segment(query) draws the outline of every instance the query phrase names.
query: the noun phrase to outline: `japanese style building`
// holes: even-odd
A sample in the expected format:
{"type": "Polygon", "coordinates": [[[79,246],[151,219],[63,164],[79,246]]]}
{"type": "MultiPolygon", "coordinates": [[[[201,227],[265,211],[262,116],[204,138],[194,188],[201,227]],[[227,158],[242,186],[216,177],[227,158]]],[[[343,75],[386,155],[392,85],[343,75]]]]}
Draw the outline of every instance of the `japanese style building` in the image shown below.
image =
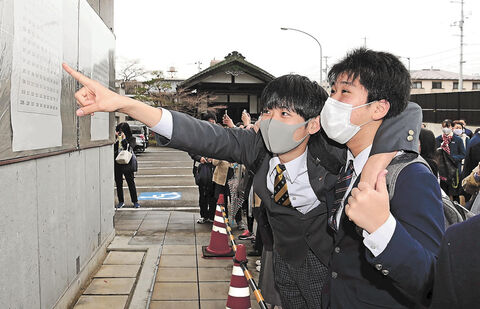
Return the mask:
{"type": "MultiPolygon", "coordinates": [[[[235,123],[241,120],[241,114],[244,109],[248,111],[253,117],[257,117],[259,112],[258,104],[262,91],[267,83],[275,78],[273,75],[245,60],[245,57],[236,51],[233,51],[226,56],[224,60],[216,63],[212,61],[211,66],[186,80],[178,85],[178,88],[182,88],[188,91],[193,91],[197,93],[207,93],[209,98],[208,106],[226,106],[228,114],[235,123]]],[[[225,109],[220,109],[217,117],[220,121],[225,109]]]]}

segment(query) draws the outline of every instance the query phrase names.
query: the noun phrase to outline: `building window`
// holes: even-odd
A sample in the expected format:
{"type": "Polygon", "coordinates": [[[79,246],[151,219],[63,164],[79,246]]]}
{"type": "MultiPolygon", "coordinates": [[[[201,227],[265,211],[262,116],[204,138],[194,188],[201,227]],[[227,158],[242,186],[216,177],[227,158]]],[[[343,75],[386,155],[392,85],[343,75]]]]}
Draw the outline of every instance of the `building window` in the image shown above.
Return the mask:
{"type": "Polygon", "coordinates": [[[416,81],[418,82],[412,82],[412,89],[421,89],[422,87],[422,82],[420,81],[416,81]]]}
{"type": "Polygon", "coordinates": [[[454,90],[458,90],[459,83],[457,82],[453,82],[453,88],[454,90]]]}
{"type": "Polygon", "coordinates": [[[442,82],[432,82],[432,89],[442,89],[442,82]]]}
{"type": "Polygon", "coordinates": [[[475,90],[480,90],[480,82],[473,82],[472,89],[475,90]]]}

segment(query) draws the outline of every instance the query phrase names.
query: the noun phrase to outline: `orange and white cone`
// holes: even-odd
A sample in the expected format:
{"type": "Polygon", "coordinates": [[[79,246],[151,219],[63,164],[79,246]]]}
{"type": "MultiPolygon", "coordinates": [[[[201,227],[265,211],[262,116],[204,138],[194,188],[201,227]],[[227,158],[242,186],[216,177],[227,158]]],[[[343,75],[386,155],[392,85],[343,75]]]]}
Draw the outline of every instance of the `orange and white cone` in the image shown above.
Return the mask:
{"type": "Polygon", "coordinates": [[[246,261],[246,250],[243,244],[237,245],[237,250],[235,256],[230,285],[226,307],[228,309],[251,309],[250,292],[247,280],[239,263],[238,262],[246,261]]]}
{"type": "Polygon", "coordinates": [[[217,203],[214,220],[212,228],[211,236],[209,246],[203,246],[202,249],[203,257],[230,257],[234,256],[234,252],[228,243],[228,237],[226,227],[222,213],[220,205],[224,205],[224,198],[223,194],[220,194],[217,203]]]}

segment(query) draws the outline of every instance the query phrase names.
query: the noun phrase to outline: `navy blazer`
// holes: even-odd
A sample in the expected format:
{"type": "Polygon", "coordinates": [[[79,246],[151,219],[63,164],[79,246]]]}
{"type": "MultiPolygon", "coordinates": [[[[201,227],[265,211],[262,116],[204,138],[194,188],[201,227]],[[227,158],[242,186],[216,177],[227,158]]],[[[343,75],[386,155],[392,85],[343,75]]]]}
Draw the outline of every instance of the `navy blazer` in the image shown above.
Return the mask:
{"type": "MultiPolygon", "coordinates": [[[[465,147],[463,141],[459,136],[453,135],[451,141],[449,145],[450,151],[450,155],[454,160],[457,164],[460,169],[461,167],[461,161],[465,158],[466,154],[465,147]]],[[[436,138],[436,146],[437,148],[441,147],[441,143],[443,142],[442,135],[441,135],[436,138]]]]}
{"type": "Polygon", "coordinates": [[[436,309],[461,309],[478,308],[480,304],[480,242],[478,238],[480,234],[480,215],[478,215],[462,223],[454,225],[448,229],[442,242],[436,269],[432,304],[431,308],[436,309]]]}
{"type": "Polygon", "coordinates": [[[396,221],[396,227],[393,236],[384,251],[376,258],[363,243],[363,237],[356,231],[355,224],[347,219],[344,211],[342,215],[338,232],[334,236],[334,250],[331,257],[331,276],[329,288],[324,291],[326,297],[330,297],[330,308],[414,308],[429,304],[428,296],[433,284],[433,272],[437,254],[444,230],[444,220],[440,188],[436,178],[425,165],[416,162],[404,168],[400,173],[397,179],[394,196],[390,202],[390,210],[396,221]]]}

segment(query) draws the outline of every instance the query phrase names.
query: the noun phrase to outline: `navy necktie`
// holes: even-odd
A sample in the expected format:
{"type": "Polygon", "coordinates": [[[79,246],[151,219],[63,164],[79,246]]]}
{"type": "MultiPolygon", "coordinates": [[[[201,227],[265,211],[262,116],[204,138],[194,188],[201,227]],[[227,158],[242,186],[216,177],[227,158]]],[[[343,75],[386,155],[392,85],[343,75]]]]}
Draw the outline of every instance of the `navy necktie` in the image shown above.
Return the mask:
{"type": "Polygon", "coordinates": [[[342,201],[346,191],[347,191],[351,181],[354,171],[353,160],[350,160],[346,169],[340,174],[334,187],[335,192],[334,193],[335,198],[333,206],[330,211],[330,215],[328,219],[328,223],[331,228],[335,231],[337,231],[337,212],[341,206],[342,201]]]}

